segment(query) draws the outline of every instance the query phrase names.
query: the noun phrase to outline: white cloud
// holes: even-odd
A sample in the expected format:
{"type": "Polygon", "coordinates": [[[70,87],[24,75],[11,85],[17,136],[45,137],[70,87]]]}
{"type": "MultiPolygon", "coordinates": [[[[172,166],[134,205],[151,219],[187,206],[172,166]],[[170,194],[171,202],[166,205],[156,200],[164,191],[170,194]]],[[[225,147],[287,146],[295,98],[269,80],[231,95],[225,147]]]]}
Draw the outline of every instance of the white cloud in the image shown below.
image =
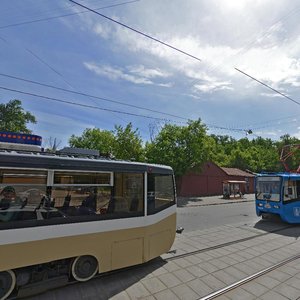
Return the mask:
{"type": "Polygon", "coordinates": [[[102,65],[94,63],[89,62],[85,62],[84,65],[88,70],[92,71],[98,75],[107,77],[112,80],[124,80],[135,84],[158,85],[164,87],[170,87],[173,85],[170,83],[157,83],[149,79],[154,79],[158,77],[168,77],[169,74],[158,69],[146,69],[143,65],[135,66],[128,66],[124,69],[119,67],[112,67],[108,65],[102,65]]]}
{"type": "MultiPolygon", "coordinates": [[[[160,19],[151,14],[152,9],[149,10],[149,19],[152,15],[155,21],[152,25],[152,32],[145,26],[145,32],[171,45],[202,59],[202,63],[187,57],[169,48],[121,27],[116,27],[112,38],[130,51],[154,56],[164,61],[164,67],[171,67],[194,79],[202,79],[203,72],[217,74],[223,78],[234,77],[239,81],[243,80],[243,75],[234,70],[235,65],[253,76],[265,81],[270,84],[279,84],[283,82],[294,87],[300,86],[300,83],[294,80],[300,73],[300,63],[298,56],[300,45],[298,38],[294,39],[284,39],[284,35],[288,31],[285,25],[286,19],[277,17],[287,14],[282,8],[283,4],[276,7],[269,1],[254,1],[242,0],[238,4],[216,1],[212,1],[210,7],[205,3],[198,5],[195,0],[189,5],[197,11],[197,7],[201,7],[197,21],[194,12],[190,11],[187,18],[190,22],[182,23],[176,32],[171,28],[166,28],[160,19]],[[268,18],[263,19],[255,18],[257,14],[261,14],[268,9],[271,3],[275,12],[269,12],[268,18]],[[224,12],[234,12],[235,19],[228,19],[224,22],[224,12]],[[194,24],[194,29],[199,28],[200,34],[192,31],[188,24],[194,24]],[[203,31],[202,22],[206,22],[206,32],[203,31]],[[245,16],[249,17],[249,22],[245,24],[245,16]],[[237,31],[241,37],[235,39],[237,31]],[[206,16],[205,20],[201,20],[202,14],[206,16]],[[157,23],[162,26],[159,32],[157,23]],[[240,24],[237,28],[235,22],[240,24]],[[208,17],[206,10],[210,12],[208,17]],[[223,32],[226,28],[227,32],[223,32]],[[214,42],[210,41],[214,38],[214,42]]],[[[136,20],[137,24],[135,28],[142,24],[142,20],[136,20]]],[[[201,90],[213,91],[205,85],[201,90]]],[[[185,4],[180,4],[181,9],[186,9],[185,4]]],[[[168,15],[167,19],[171,21],[172,17],[168,15]]],[[[239,85],[241,91],[245,85],[239,85]]]]}
{"type": "Polygon", "coordinates": [[[283,98],[283,96],[277,93],[273,92],[274,93],[260,93],[260,95],[264,97],[277,98],[283,98]]]}
{"type": "Polygon", "coordinates": [[[230,86],[231,84],[230,82],[226,82],[210,81],[212,82],[207,81],[201,84],[195,84],[194,87],[196,91],[205,92],[203,93],[209,92],[209,93],[222,90],[232,90],[234,89],[230,86]]]}
{"type": "Polygon", "coordinates": [[[143,77],[150,78],[161,77],[165,78],[171,76],[171,74],[167,72],[157,69],[147,69],[142,65],[138,65],[134,66],[128,66],[127,68],[131,73],[138,74],[142,75],[143,77]]]}
{"type": "Polygon", "coordinates": [[[162,87],[166,87],[169,88],[174,86],[174,83],[171,82],[167,83],[163,83],[157,84],[162,87]]]}
{"type": "Polygon", "coordinates": [[[94,32],[99,36],[105,39],[109,38],[109,37],[111,34],[111,30],[109,26],[105,26],[100,23],[96,23],[94,27],[93,28],[94,32]]]}
{"type": "MultiPolygon", "coordinates": [[[[300,39],[299,35],[300,25],[298,21],[300,12],[297,6],[288,1],[258,0],[223,1],[215,0],[191,0],[187,1],[175,0],[171,4],[167,1],[145,2],[122,7],[122,10],[112,10],[107,14],[117,20],[201,59],[201,61],[196,60],[118,25],[105,21],[97,16],[89,15],[89,33],[94,32],[101,42],[101,46],[111,55],[104,56],[105,65],[95,64],[96,58],[91,58],[89,63],[85,63],[85,67],[97,74],[115,80],[122,80],[136,84],[143,84],[170,87],[176,83],[176,92],[178,92],[178,104],[186,95],[196,100],[188,99],[192,105],[185,111],[191,115],[199,109],[200,99],[203,103],[201,113],[208,115],[213,111],[212,118],[225,113],[218,112],[210,106],[214,102],[226,99],[227,103],[219,109],[228,109],[226,116],[229,122],[230,114],[235,121],[236,111],[246,109],[245,118],[250,123],[261,118],[265,119],[270,116],[281,117],[280,101],[272,101],[282,96],[272,92],[244,75],[236,71],[236,67],[287,95],[295,96],[300,85],[300,39]],[[253,103],[254,114],[249,113],[249,106],[253,103]],[[125,66],[126,61],[134,61],[135,65],[125,66]],[[259,109],[254,109],[259,101],[259,109]],[[268,110],[268,117],[264,112],[268,110]],[[236,105],[238,100],[241,105],[236,105]]],[[[270,130],[261,133],[267,136],[279,136],[279,130],[270,130]]],[[[182,111],[175,99],[173,109],[182,111]]],[[[289,114],[291,111],[287,104],[284,108],[284,113],[289,114]]]]}

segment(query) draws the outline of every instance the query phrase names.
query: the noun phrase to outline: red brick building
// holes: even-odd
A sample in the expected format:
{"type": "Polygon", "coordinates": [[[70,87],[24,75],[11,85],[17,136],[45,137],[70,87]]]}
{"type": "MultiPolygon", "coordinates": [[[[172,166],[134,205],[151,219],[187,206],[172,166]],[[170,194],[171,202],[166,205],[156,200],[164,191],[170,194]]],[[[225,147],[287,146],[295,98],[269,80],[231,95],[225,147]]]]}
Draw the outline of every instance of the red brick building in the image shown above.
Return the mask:
{"type": "Polygon", "coordinates": [[[176,180],[177,184],[177,194],[184,197],[189,196],[198,196],[219,195],[223,195],[223,181],[230,180],[242,181],[246,181],[245,188],[245,193],[254,193],[254,175],[236,168],[223,168],[211,162],[207,162],[203,164],[202,168],[195,168],[186,174],[176,180]]]}

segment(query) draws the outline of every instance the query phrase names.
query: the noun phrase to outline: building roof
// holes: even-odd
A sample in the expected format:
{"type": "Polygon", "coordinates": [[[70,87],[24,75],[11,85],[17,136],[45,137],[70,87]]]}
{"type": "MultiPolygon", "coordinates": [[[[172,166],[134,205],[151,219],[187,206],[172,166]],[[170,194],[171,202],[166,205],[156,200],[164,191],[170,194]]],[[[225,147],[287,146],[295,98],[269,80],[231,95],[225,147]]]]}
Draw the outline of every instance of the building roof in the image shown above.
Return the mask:
{"type": "Polygon", "coordinates": [[[237,168],[230,168],[220,167],[227,175],[232,176],[237,176],[250,177],[254,177],[254,175],[248,172],[246,172],[237,168]]]}

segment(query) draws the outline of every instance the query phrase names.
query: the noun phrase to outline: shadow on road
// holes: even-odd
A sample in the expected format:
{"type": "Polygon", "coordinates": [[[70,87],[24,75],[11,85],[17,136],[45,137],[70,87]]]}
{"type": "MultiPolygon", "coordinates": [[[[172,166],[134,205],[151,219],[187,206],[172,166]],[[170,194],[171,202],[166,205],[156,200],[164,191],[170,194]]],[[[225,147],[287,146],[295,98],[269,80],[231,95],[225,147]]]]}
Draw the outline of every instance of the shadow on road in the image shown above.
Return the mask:
{"type": "Polygon", "coordinates": [[[265,231],[266,232],[272,233],[284,236],[293,237],[297,240],[300,236],[300,225],[298,224],[289,224],[285,222],[283,222],[279,216],[272,216],[272,218],[267,220],[261,220],[257,222],[254,226],[254,228],[265,231]]]}
{"type": "Polygon", "coordinates": [[[203,201],[204,200],[199,197],[178,197],[177,202],[177,207],[183,207],[187,206],[188,203],[193,203],[197,204],[203,202],[203,201]]]}
{"type": "Polygon", "coordinates": [[[49,290],[46,292],[30,298],[31,300],[66,299],[64,300],[75,299],[89,299],[106,300],[120,294],[120,299],[122,299],[122,292],[132,286],[134,291],[132,293],[136,295],[137,291],[135,291],[140,289],[140,298],[142,299],[147,297],[149,293],[139,286],[135,286],[139,281],[152,276],[151,274],[168,262],[159,257],[141,265],[110,272],[86,282],[81,283],[77,282],[73,284],[53,290],[49,290]]]}

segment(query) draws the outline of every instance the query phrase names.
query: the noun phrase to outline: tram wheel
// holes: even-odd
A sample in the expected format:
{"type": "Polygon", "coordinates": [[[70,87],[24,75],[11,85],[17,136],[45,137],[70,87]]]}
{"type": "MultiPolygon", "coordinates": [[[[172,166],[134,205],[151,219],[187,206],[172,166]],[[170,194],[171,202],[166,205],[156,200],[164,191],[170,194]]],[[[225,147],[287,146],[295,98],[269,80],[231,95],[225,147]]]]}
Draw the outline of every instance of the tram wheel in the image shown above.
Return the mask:
{"type": "Polygon", "coordinates": [[[78,281],[82,282],[90,280],[98,271],[98,262],[96,258],[92,256],[79,256],[73,261],[71,269],[72,276],[78,281]]]}
{"type": "Polygon", "coordinates": [[[7,270],[9,271],[4,271],[0,272],[0,299],[3,300],[5,299],[11,294],[15,287],[16,283],[16,278],[15,273],[11,270],[7,270]]]}

